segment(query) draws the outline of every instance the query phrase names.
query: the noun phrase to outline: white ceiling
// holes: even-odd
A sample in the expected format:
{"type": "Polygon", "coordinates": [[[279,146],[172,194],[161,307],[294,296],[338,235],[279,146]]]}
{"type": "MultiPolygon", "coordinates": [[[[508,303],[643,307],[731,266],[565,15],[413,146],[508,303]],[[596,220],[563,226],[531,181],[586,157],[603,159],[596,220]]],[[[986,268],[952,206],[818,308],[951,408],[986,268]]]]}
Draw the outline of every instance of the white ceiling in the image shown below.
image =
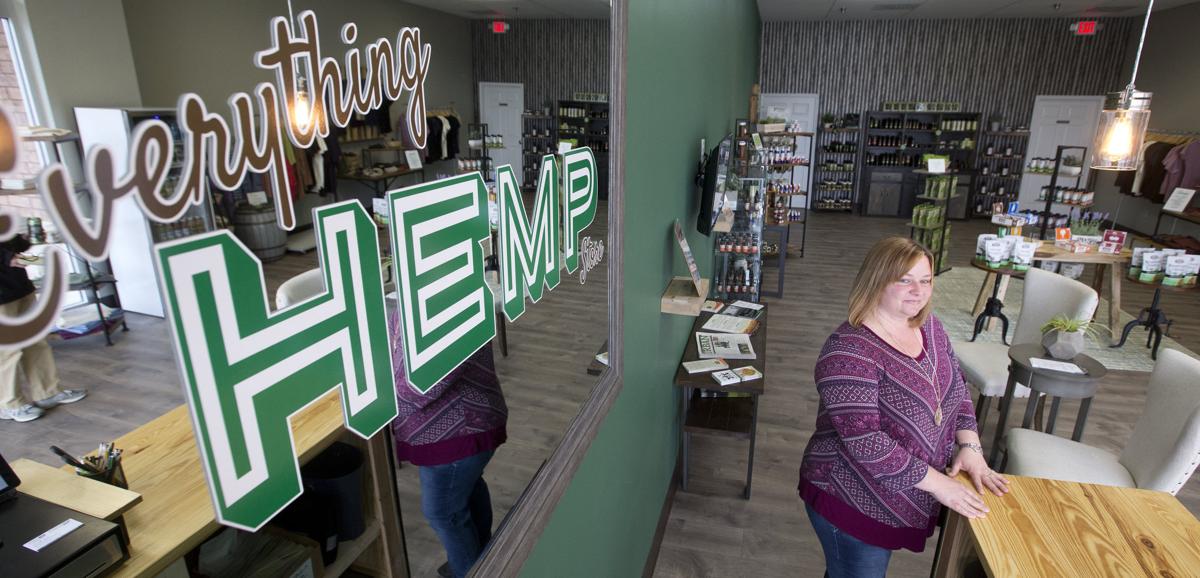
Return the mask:
{"type": "Polygon", "coordinates": [[[499,18],[512,19],[536,18],[609,19],[611,5],[609,0],[406,0],[410,3],[471,19],[486,19],[499,18]]]}
{"type": "MultiPolygon", "coordinates": [[[[1122,17],[1144,15],[1148,0],[757,0],[761,20],[831,20],[975,18],[1038,18],[1061,17],[1122,17]]],[[[1191,3],[1198,0],[1155,0],[1155,12],[1191,3]]]]}

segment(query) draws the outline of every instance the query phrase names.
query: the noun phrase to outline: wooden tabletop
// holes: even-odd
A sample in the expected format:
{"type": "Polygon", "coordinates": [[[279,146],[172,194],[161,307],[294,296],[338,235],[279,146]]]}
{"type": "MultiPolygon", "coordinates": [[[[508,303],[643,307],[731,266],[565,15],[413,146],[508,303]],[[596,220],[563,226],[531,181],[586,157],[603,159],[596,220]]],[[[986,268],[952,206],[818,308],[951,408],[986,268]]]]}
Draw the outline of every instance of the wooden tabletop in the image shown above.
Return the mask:
{"type": "Polygon", "coordinates": [[[1023,279],[1028,269],[1019,270],[1012,267],[1011,265],[997,268],[990,267],[987,262],[976,258],[971,261],[971,265],[975,268],[991,273],[1001,275],[1012,276],[1021,279],[1023,279]]]}
{"type": "Polygon", "coordinates": [[[756,359],[732,359],[726,360],[731,369],[752,365],[763,374],[763,378],[733,385],[721,386],[715,381],[710,372],[689,374],[682,365],[683,362],[699,360],[695,335],[714,313],[703,312],[698,316],[688,337],[688,341],[676,373],[675,382],[677,386],[709,389],[721,391],[740,392],[761,395],[765,389],[765,382],[768,376],[766,372],[766,338],[768,313],[766,304],[762,304],[763,308],[758,317],[758,327],[750,337],[751,344],[756,355],[756,359]]]}
{"type": "Polygon", "coordinates": [[[21,481],[21,485],[17,487],[20,492],[39,498],[100,519],[114,520],[142,501],[141,496],[134,492],[95,480],[76,475],[71,468],[61,469],[26,459],[19,459],[10,465],[21,481]]]}
{"type": "MultiPolygon", "coordinates": [[[[116,440],[116,447],[124,450],[122,461],[131,491],[142,495],[142,503],[124,513],[131,543],[131,557],[110,576],[116,577],[139,576],[155,576],[219,529],[195,441],[191,419],[186,405],[182,405],[116,440]]],[[[334,442],[342,430],[343,418],[339,393],[335,389],[298,413],[291,422],[296,448],[302,462],[314,456],[334,442]]]]}
{"type": "Polygon", "coordinates": [[[1119,253],[1115,254],[1103,253],[1094,250],[1083,253],[1074,253],[1048,242],[1038,248],[1035,253],[1034,258],[1038,260],[1045,260],[1070,263],[1085,263],[1106,264],[1129,263],[1133,255],[1129,249],[1124,249],[1119,253]]]}
{"type": "MultiPolygon", "coordinates": [[[[991,510],[984,519],[969,520],[969,527],[985,569],[992,578],[1043,576],[1194,576],[1200,567],[1200,522],[1174,497],[1164,492],[1076,483],[1008,475],[1011,492],[1001,498],[985,492],[984,499],[991,510]]],[[[964,474],[958,480],[969,485],[964,474]]]]}

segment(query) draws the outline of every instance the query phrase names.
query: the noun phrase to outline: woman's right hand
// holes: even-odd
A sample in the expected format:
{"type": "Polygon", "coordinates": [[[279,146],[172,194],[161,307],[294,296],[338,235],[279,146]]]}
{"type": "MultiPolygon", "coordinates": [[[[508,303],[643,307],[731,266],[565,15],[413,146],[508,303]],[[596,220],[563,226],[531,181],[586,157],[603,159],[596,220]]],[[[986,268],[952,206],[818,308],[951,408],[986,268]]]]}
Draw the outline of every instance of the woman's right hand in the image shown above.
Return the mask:
{"type": "Polygon", "coordinates": [[[925,478],[916,487],[930,493],[941,504],[970,519],[984,518],[989,511],[981,496],[964,485],[944,474],[930,468],[925,478]]]}

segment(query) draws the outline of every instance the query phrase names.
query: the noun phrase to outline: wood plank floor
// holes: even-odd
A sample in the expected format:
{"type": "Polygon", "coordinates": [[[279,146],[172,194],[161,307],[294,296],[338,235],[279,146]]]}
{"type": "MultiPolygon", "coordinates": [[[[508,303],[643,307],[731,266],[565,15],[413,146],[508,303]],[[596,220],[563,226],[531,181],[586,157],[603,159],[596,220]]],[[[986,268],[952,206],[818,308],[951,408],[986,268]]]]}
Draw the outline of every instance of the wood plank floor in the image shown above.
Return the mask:
{"type": "MultiPolygon", "coordinates": [[[[846,318],[846,298],[861,259],[873,242],[887,235],[908,235],[902,219],[864,218],[843,214],[817,213],[810,220],[805,257],[789,259],[784,299],[773,299],[768,350],[768,387],[761,406],[751,501],[740,499],[746,464],[746,442],[697,435],[692,437],[689,492],[677,492],[654,574],[659,577],[818,577],[824,570],[823,554],[796,492],[799,466],[804,448],[813,430],[818,399],[811,375],[816,358],[828,334],[846,318]]],[[[1092,405],[1083,441],[1118,453],[1142,410],[1148,373],[1110,372],[1092,405]]],[[[1200,352],[1200,309],[1193,295],[1164,294],[1163,308],[1177,320],[1171,333],[1184,347],[1200,352]]],[[[974,253],[974,238],[992,228],[984,221],[954,222],[950,264],[965,267],[974,253]]],[[[922,578],[930,574],[934,543],[921,555],[902,550],[893,556],[889,576],[922,578]]],[[[1123,308],[1132,313],[1149,304],[1152,288],[1125,283],[1123,308]]],[[[1178,496],[1193,514],[1200,514],[1200,483],[1195,475],[1178,496]]],[[[1064,402],[1057,427],[1060,436],[1073,427],[1077,404],[1064,402]]],[[[997,412],[993,403],[983,441],[989,449],[997,412]]],[[[1140,346],[1135,333],[1126,347],[1140,346]]],[[[1022,401],[1012,412],[1016,417],[1024,406],[1022,401]]],[[[767,275],[764,286],[775,281],[767,275]]]]}
{"type": "MultiPolygon", "coordinates": [[[[496,348],[497,367],[509,409],[508,442],[499,449],[484,475],[490,487],[497,527],[555,446],[599,378],[585,373],[588,365],[608,336],[607,278],[608,256],[588,273],[586,285],[580,283],[578,274],[563,274],[560,285],[536,303],[526,303],[526,313],[514,323],[507,323],[509,355],[504,358],[496,348]]],[[[11,461],[25,456],[50,465],[60,462],[47,448],[53,443],[76,455],[94,450],[99,442],[115,439],[184,402],[183,389],[166,323],[162,319],[129,314],[130,332],[114,334],[115,346],[105,347],[102,336],[52,342],[63,387],[88,387],[90,396],[81,402],[56,408],[40,419],[23,424],[0,420],[0,454],[11,461]]],[[[446,555],[421,514],[417,468],[405,466],[397,473],[407,550],[413,577],[433,577],[446,555]]],[[[304,255],[291,254],[264,266],[268,296],[272,298],[281,282],[318,265],[315,251],[304,255]]],[[[607,202],[600,202],[594,224],[583,234],[598,240],[607,238],[607,202]]]]}

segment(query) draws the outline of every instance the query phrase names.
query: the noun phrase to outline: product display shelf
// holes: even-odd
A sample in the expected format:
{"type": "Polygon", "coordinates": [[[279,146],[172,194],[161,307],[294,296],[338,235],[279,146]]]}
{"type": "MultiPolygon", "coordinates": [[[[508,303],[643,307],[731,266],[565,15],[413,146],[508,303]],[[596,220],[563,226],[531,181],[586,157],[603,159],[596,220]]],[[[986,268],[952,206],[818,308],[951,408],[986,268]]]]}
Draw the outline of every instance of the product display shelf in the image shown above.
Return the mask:
{"type": "Polygon", "coordinates": [[[855,113],[842,116],[838,126],[832,125],[822,129],[818,136],[816,164],[814,183],[814,196],[811,206],[812,210],[823,211],[852,212],[858,203],[857,187],[860,164],[860,155],[861,117],[855,113]]]}
{"type": "MultiPolygon", "coordinates": [[[[858,177],[859,209],[864,215],[908,217],[916,203],[922,179],[916,170],[923,167],[923,154],[941,154],[949,157],[948,169],[960,175],[959,186],[971,188],[975,171],[982,124],[978,113],[964,112],[909,112],[873,111],[867,113],[860,139],[860,162],[862,166],[858,177]]],[[[967,213],[967,198],[959,197],[946,208],[950,218],[965,218],[967,213]]]]}
{"type": "MultiPolygon", "coordinates": [[[[608,183],[609,119],[610,108],[608,102],[599,102],[572,100],[558,100],[554,106],[553,139],[550,152],[557,152],[558,144],[564,142],[573,142],[576,147],[590,147],[596,159],[598,176],[598,190],[601,199],[607,199],[608,183]]],[[[531,160],[540,166],[541,155],[534,159],[526,159],[526,163],[531,160]]]]}
{"type": "Polygon", "coordinates": [[[479,163],[478,168],[463,168],[458,172],[465,173],[479,171],[483,174],[485,182],[493,179],[491,158],[486,138],[489,133],[487,123],[469,123],[467,127],[468,139],[468,153],[466,157],[460,159],[460,167],[462,161],[475,161],[479,163]]]}
{"type": "Polygon", "coordinates": [[[761,133],[760,137],[767,151],[786,158],[800,159],[804,162],[771,163],[765,199],[767,209],[764,217],[767,225],[787,229],[787,231],[775,231],[783,242],[790,240],[792,224],[801,226],[799,256],[804,257],[807,223],[807,210],[810,206],[810,188],[813,182],[814,169],[810,161],[815,158],[816,134],[811,132],[793,132],[761,133]]]}
{"type": "Polygon", "coordinates": [[[542,157],[548,154],[554,154],[556,125],[554,116],[549,113],[551,108],[547,107],[540,112],[527,112],[522,115],[522,138],[521,142],[522,154],[522,189],[526,191],[535,190],[542,157]]]}
{"type": "Polygon", "coordinates": [[[736,198],[736,208],[733,212],[733,222],[729,231],[715,235],[713,279],[710,292],[711,298],[719,300],[741,300],[757,302],[761,299],[762,249],[767,174],[766,151],[755,147],[752,137],[746,132],[750,123],[740,120],[734,140],[734,152],[730,159],[729,176],[726,182],[726,197],[736,198]]]}
{"type": "Polygon", "coordinates": [[[914,172],[923,179],[923,192],[913,198],[927,202],[914,206],[912,220],[909,224],[911,238],[921,243],[934,254],[934,275],[939,275],[951,269],[946,265],[948,258],[950,227],[948,209],[952,200],[962,197],[957,192],[960,175],[935,173],[919,170],[914,172]]]}
{"type": "Polygon", "coordinates": [[[968,204],[971,217],[991,217],[994,203],[1007,203],[1018,200],[1025,152],[1030,134],[1028,131],[988,131],[983,133],[981,143],[978,149],[976,181],[968,204]]]}

